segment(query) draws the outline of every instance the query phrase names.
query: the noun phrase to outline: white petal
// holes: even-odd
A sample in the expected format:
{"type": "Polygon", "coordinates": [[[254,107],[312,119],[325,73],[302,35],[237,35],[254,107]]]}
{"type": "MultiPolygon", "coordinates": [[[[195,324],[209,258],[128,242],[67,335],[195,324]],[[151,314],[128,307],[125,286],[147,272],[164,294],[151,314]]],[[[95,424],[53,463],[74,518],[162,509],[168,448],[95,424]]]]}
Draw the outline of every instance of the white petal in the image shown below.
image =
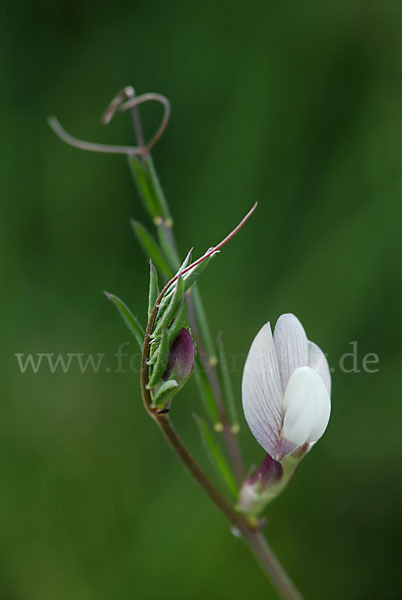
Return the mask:
{"type": "Polygon", "coordinates": [[[315,442],[322,436],[327,426],[330,414],[330,398],[322,377],[313,369],[309,367],[302,367],[295,370],[290,379],[284,397],[285,414],[282,435],[284,439],[298,446],[302,445],[307,442],[315,442]]]}
{"type": "Polygon", "coordinates": [[[285,314],[279,317],[274,330],[274,340],[278,361],[282,384],[282,390],[285,391],[293,371],[297,368],[308,365],[308,341],[304,330],[299,320],[292,314],[285,314]]]}
{"type": "Polygon", "coordinates": [[[252,433],[258,442],[268,454],[274,458],[283,420],[282,392],[280,376],[270,324],[268,323],[263,326],[254,339],[249,351],[244,368],[242,383],[242,398],[245,417],[252,433]]]}
{"type": "Polygon", "coordinates": [[[308,344],[308,365],[320,374],[327,388],[329,395],[331,392],[331,377],[327,360],[324,354],[320,348],[313,342],[309,341],[308,344]]]}

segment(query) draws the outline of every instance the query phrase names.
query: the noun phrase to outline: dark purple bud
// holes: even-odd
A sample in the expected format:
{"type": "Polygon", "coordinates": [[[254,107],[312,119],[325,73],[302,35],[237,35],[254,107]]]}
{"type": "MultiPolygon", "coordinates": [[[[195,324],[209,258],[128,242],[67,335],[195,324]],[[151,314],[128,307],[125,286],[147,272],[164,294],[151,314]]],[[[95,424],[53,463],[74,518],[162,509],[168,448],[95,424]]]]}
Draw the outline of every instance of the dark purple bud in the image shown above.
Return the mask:
{"type": "Polygon", "coordinates": [[[260,467],[253,472],[248,475],[247,480],[247,484],[250,485],[260,484],[260,492],[264,491],[268,486],[280,480],[282,476],[283,472],[283,468],[281,464],[277,461],[272,458],[268,453],[260,466],[260,467]]]}
{"type": "Polygon", "coordinates": [[[166,381],[172,376],[179,382],[187,377],[191,374],[194,364],[194,344],[192,336],[187,329],[182,328],[177,337],[170,348],[167,366],[162,378],[166,381]]]}

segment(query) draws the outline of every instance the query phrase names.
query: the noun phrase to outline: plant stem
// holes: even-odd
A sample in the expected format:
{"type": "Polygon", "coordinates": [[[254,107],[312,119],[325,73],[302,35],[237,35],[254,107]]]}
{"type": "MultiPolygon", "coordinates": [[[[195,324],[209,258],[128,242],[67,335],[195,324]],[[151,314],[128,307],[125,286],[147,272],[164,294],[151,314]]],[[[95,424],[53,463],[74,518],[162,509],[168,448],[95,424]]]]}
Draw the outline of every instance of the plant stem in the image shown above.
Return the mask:
{"type": "Polygon", "coordinates": [[[261,531],[250,531],[245,535],[245,539],[254,555],[260,564],[265,573],[270,579],[284,600],[303,600],[302,596],[290,578],[274,553],[261,531]]]}

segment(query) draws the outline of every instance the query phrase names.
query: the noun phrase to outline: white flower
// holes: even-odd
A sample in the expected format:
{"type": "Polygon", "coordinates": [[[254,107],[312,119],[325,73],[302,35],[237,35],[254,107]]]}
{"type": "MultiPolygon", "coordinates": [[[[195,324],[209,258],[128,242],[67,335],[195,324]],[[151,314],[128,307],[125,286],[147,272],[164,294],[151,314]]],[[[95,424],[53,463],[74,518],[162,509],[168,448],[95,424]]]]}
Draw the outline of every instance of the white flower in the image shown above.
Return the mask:
{"type": "Polygon", "coordinates": [[[272,336],[270,323],[265,324],[258,333],[253,341],[245,364],[242,383],[242,393],[244,414],[251,431],[258,442],[273,459],[279,460],[303,446],[308,450],[323,434],[327,426],[330,414],[330,396],[331,380],[327,360],[318,346],[308,340],[300,321],[293,314],[284,314],[278,319],[272,336]]]}

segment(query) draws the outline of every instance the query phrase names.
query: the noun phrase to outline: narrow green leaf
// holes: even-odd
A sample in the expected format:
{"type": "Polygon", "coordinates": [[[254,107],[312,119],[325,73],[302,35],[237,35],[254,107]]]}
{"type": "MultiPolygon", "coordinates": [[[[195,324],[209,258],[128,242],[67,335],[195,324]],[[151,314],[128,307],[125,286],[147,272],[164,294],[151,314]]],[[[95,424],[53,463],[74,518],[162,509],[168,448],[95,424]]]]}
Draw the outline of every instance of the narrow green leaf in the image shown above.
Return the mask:
{"type": "Polygon", "coordinates": [[[159,293],[157,272],[151,260],[150,262],[150,278],[149,289],[148,312],[148,320],[150,316],[153,309],[159,293]]]}
{"type": "Polygon", "coordinates": [[[152,236],[143,225],[133,219],[131,223],[135,234],[139,243],[148,258],[149,256],[158,269],[169,277],[172,277],[172,271],[166,261],[157,243],[152,236]]]}
{"type": "Polygon", "coordinates": [[[146,171],[142,163],[134,156],[129,156],[128,158],[130,169],[139,194],[147,211],[153,220],[159,216],[159,208],[156,202],[154,191],[150,188],[149,181],[149,175],[146,171]]]}
{"type": "Polygon", "coordinates": [[[165,196],[164,194],[151,157],[149,156],[144,163],[131,155],[128,160],[131,172],[133,176],[139,194],[144,204],[146,209],[156,224],[161,219],[167,221],[168,226],[172,226],[172,219],[165,196]]]}
{"type": "Polygon", "coordinates": [[[205,422],[200,418],[194,414],[195,418],[200,430],[201,436],[207,449],[209,452],[212,460],[227,487],[234,497],[237,497],[238,491],[236,483],[230,468],[224,456],[214,438],[212,433],[205,422]]]}
{"type": "Polygon", "coordinates": [[[176,380],[168,380],[161,385],[158,389],[153,399],[152,404],[152,408],[158,407],[162,409],[173,396],[179,386],[176,380]]]}
{"type": "Polygon", "coordinates": [[[145,164],[146,171],[147,171],[149,186],[154,197],[154,201],[158,208],[158,210],[163,218],[168,221],[170,226],[172,225],[172,218],[168,206],[166,198],[163,191],[157,174],[151,156],[149,156],[145,164]]]}
{"type": "Polygon", "coordinates": [[[116,296],[105,291],[106,296],[114,305],[117,309],[122,318],[132,334],[133,334],[137,341],[141,350],[143,346],[145,333],[142,327],[136,318],[127,306],[121,299],[116,296]]]}
{"type": "Polygon", "coordinates": [[[208,378],[201,361],[197,354],[195,361],[195,368],[194,370],[196,383],[201,397],[204,403],[212,421],[215,424],[219,423],[220,420],[215,398],[214,393],[211,386],[208,378]]]}
{"type": "Polygon", "coordinates": [[[165,328],[162,333],[161,341],[158,350],[158,354],[156,362],[152,369],[152,371],[147,387],[149,389],[153,387],[158,383],[162,376],[166,368],[168,360],[169,350],[168,334],[165,328]]]}
{"type": "Polygon", "coordinates": [[[218,355],[218,361],[217,368],[225,402],[227,406],[232,426],[232,430],[237,433],[239,430],[239,424],[233,390],[223,343],[222,334],[219,334],[217,341],[218,355]]]}

